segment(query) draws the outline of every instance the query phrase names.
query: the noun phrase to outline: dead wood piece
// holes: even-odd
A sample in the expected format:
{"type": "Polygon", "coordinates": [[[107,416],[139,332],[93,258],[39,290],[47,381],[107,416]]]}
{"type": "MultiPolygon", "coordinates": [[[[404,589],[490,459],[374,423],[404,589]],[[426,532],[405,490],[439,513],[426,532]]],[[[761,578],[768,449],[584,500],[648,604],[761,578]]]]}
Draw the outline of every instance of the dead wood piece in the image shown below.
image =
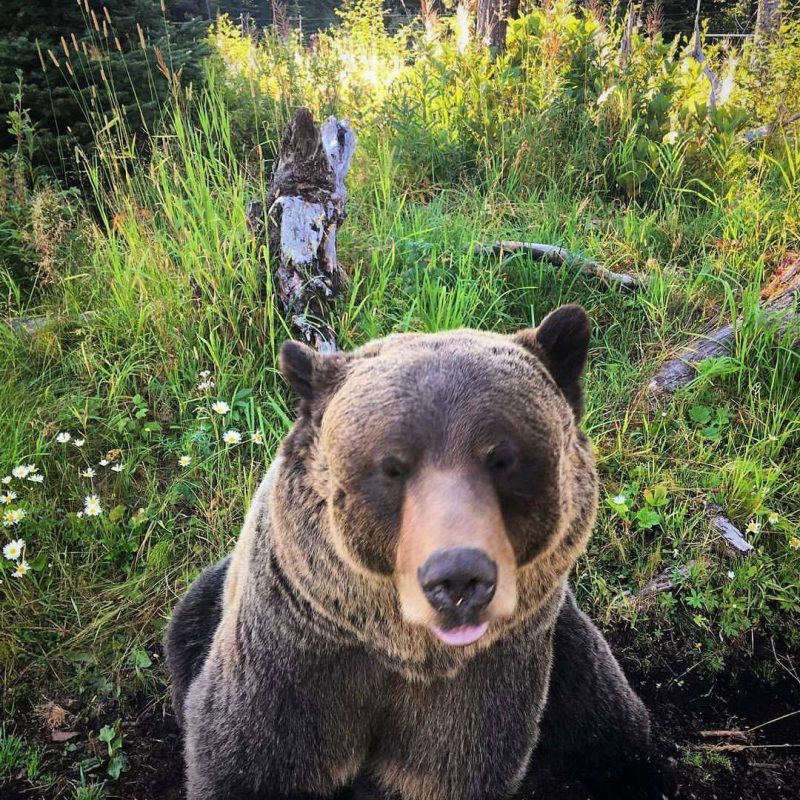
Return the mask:
{"type": "MultiPolygon", "coordinates": [[[[467,248],[466,252],[474,256],[491,256],[502,257],[516,253],[523,253],[533,258],[545,261],[555,266],[575,264],[584,272],[600,278],[608,283],[616,283],[626,290],[635,290],[639,285],[639,281],[635,276],[625,273],[618,273],[604,267],[593,260],[571,252],[559,246],[539,243],[508,240],[499,240],[488,243],[477,243],[467,248]]],[[[408,242],[408,246],[422,250],[432,250],[433,244],[426,242],[408,242]]]]}
{"type": "Polygon", "coordinates": [[[615,272],[604,267],[593,260],[570,252],[558,246],[538,243],[507,240],[501,240],[488,244],[477,244],[472,247],[473,255],[490,255],[501,256],[521,252],[557,266],[568,264],[575,264],[583,271],[598,277],[608,282],[615,282],[627,289],[633,289],[637,287],[638,281],[633,275],[615,272]]]}
{"type": "Polygon", "coordinates": [[[736,526],[723,514],[721,509],[717,506],[709,505],[708,509],[711,515],[710,520],[711,527],[722,536],[728,545],[740,553],[747,553],[753,550],[753,545],[746,540],[736,526]]]}
{"type": "MultiPolygon", "coordinates": [[[[692,381],[696,377],[698,364],[711,358],[721,357],[729,355],[736,330],[743,324],[740,316],[735,324],[727,324],[695,339],[674,358],[668,361],[661,367],[648,384],[647,391],[653,395],[661,395],[670,394],[692,381]]],[[[798,296],[800,285],[800,257],[793,257],[788,266],[762,293],[761,307],[768,319],[781,318],[778,333],[782,334],[794,320],[800,319],[800,312],[790,310],[798,296]]]]}
{"type": "Polygon", "coordinates": [[[747,735],[745,731],[733,729],[734,730],[702,730],[698,732],[700,737],[707,738],[724,738],[738,740],[743,742],[747,742],[747,735]]]}
{"type": "Polygon", "coordinates": [[[248,225],[253,234],[268,241],[276,287],[281,306],[302,338],[320,350],[335,350],[337,346],[331,322],[331,301],[346,283],[346,276],[336,257],[336,233],[346,216],[346,192],[344,181],[349,170],[356,143],[355,137],[347,122],[331,117],[320,127],[306,108],[296,110],[286,128],[265,201],[250,201],[247,210],[248,225]]]}
{"type": "Polygon", "coordinates": [[[773,131],[786,127],[800,120],[800,113],[796,113],[783,120],[777,120],[773,123],[756,127],[743,132],[742,136],[748,144],[763,140],[772,134],[773,131]]]}
{"type": "Polygon", "coordinates": [[[674,588],[676,576],[680,580],[684,580],[688,578],[693,564],[691,563],[675,568],[668,568],[650,581],[636,593],[630,596],[631,603],[641,603],[658,594],[669,591],[674,588]]]}

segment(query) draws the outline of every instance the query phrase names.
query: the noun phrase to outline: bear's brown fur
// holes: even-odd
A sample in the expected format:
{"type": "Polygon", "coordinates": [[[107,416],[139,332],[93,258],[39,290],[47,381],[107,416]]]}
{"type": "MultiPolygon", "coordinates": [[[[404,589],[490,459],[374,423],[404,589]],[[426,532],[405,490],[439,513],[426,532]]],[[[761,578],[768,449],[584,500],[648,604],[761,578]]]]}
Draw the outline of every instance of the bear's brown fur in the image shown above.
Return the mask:
{"type": "Polygon", "coordinates": [[[585,765],[583,777],[599,796],[660,797],[659,771],[648,763],[649,721],[598,632],[577,609],[565,585],[567,573],[585,547],[596,513],[597,483],[590,443],[578,424],[581,413],[580,380],[588,349],[589,321],[581,308],[567,305],[550,315],[539,328],[510,337],[473,331],[389,336],[350,354],[321,355],[293,342],[283,346],[281,368],[301,399],[298,420],[257,492],[232,555],[199,578],[174,614],[166,642],[177,712],[185,727],[188,800],[323,797],[350,792],[412,800],[463,800],[508,797],[544,772],[585,765]],[[436,605],[420,577],[428,560],[464,547],[495,567],[482,605],[436,605]],[[455,631],[478,639],[461,647],[444,644],[455,631]],[[573,696],[583,698],[578,707],[560,709],[573,696]]]}

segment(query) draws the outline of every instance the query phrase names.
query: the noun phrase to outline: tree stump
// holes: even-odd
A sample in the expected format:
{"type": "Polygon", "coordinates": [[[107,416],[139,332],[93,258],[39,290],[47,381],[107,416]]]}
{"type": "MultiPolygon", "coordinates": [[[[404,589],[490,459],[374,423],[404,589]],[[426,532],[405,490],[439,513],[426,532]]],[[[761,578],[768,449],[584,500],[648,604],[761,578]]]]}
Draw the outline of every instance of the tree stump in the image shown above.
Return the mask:
{"type": "Polygon", "coordinates": [[[332,116],[321,126],[316,125],[309,109],[301,108],[294,113],[284,133],[278,158],[272,174],[265,202],[253,201],[248,204],[247,219],[253,233],[267,238],[276,291],[284,312],[300,337],[320,351],[337,350],[337,344],[331,321],[331,302],[346,284],[346,274],[337,261],[336,233],[345,218],[346,192],[344,180],[349,170],[356,143],[355,136],[347,123],[332,116]]]}

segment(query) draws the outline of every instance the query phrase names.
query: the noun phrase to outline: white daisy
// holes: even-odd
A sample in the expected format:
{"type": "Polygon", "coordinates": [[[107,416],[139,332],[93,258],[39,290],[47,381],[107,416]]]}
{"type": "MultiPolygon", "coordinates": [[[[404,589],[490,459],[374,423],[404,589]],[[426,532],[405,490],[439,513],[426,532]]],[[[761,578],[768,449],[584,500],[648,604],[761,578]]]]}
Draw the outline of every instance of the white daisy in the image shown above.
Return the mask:
{"type": "Polygon", "coordinates": [[[24,540],[19,539],[17,540],[13,540],[6,544],[3,550],[3,554],[6,559],[14,561],[18,560],[21,556],[25,546],[24,540]]]}
{"type": "Polygon", "coordinates": [[[102,510],[99,499],[96,495],[86,496],[85,500],[84,511],[87,516],[98,516],[102,514],[102,510]]]}
{"type": "Polygon", "coordinates": [[[232,429],[227,431],[223,435],[223,441],[227,444],[236,444],[241,442],[242,436],[240,432],[236,430],[232,429]]]}
{"type": "Polygon", "coordinates": [[[731,570],[730,569],[727,573],[727,574],[728,579],[732,579],[731,580],[735,578],[735,572],[731,570]]]}
{"type": "Polygon", "coordinates": [[[9,474],[8,476],[4,476],[0,482],[1,483],[6,485],[10,483],[12,479],[12,478],[9,474]]]}
{"type": "Polygon", "coordinates": [[[186,467],[190,465],[192,460],[190,455],[182,455],[178,460],[179,466],[186,467]]]}
{"type": "Polygon", "coordinates": [[[121,463],[117,463],[117,464],[112,465],[111,470],[118,473],[123,471],[125,466],[121,463]]]}
{"type": "Polygon", "coordinates": [[[17,524],[28,515],[24,509],[19,508],[17,509],[8,509],[3,515],[3,524],[6,528],[17,524]]]}
{"type": "Polygon", "coordinates": [[[21,465],[14,468],[12,472],[13,477],[20,479],[25,479],[31,470],[25,465],[21,465]]]}
{"type": "Polygon", "coordinates": [[[85,443],[85,439],[82,438],[73,440],[73,444],[77,447],[79,448],[83,447],[85,443]]]}
{"type": "Polygon", "coordinates": [[[10,491],[5,494],[0,495],[0,503],[7,505],[11,503],[15,499],[17,498],[17,493],[13,491],[10,491]]]}
{"type": "Polygon", "coordinates": [[[96,471],[92,467],[88,467],[80,472],[81,476],[87,478],[92,478],[96,475],[96,471]]]}
{"type": "Polygon", "coordinates": [[[37,483],[42,483],[45,477],[40,473],[35,473],[30,475],[29,475],[27,479],[32,482],[37,483]]]}
{"type": "Polygon", "coordinates": [[[110,462],[110,461],[104,458],[99,461],[99,465],[104,467],[108,465],[110,462]]]}
{"type": "Polygon", "coordinates": [[[252,434],[251,439],[254,444],[259,445],[263,445],[263,437],[261,432],[257,431],[252,434]]]}
{"type": "Polygon", "coordinates": [[[777,524],[779,520],[779,515],[775,512],[771,512],[768,517],[768,523],[772,525],[777,524]]]}
{"type": "Polygon", "coordinates": [[[220,415],[225,415],[230,411],[230,407],[226,402],[222,401],[218,401],[211,405],[211,410],[220,415]]]}
{"type": "Polygon", "coordinates": [[[13,577],[19,578],[23,576],[28,572],[30,568],[28,562],[24,560],[20,560],[17,564],[12,576],[13,577]]]}
{"type": "Polygon", "coordinates": [[[619,495],[612,497],[612,502],[616,504],[620,504],[621,505],[626,503],[627,499],[623,494],[619,494],[619,495]]]}
{"type": "Polygon", "coordinates": [[[71,438],[71,434],[68,432],[59,432],[56,437],[56,441],[63,444],[69,442],[71,438]]]}
{"type": "Polygon", "coordinates": [[[754,520],[751,520],[748,524],[746,528],[746,532],[756,534],[760,532],[761,528],[761,524],[754,520]]]}

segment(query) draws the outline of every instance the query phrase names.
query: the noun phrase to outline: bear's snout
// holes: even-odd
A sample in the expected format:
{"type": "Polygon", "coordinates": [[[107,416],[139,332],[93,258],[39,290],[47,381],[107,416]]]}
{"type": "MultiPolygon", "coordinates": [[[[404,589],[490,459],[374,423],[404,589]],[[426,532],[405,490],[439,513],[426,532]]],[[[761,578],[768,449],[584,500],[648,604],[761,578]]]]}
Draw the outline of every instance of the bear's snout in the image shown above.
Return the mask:
{"type": "Polygon", "coordinates": [[[418,570],[418,577],[424,593],[431,606],[444,618],[453,620],[454,625],[474,622],[478,614],[488,606],[495,594],[498,570],[496,562],[480,549],[465,547],[453,547],[434,552],[418,570]]]}

